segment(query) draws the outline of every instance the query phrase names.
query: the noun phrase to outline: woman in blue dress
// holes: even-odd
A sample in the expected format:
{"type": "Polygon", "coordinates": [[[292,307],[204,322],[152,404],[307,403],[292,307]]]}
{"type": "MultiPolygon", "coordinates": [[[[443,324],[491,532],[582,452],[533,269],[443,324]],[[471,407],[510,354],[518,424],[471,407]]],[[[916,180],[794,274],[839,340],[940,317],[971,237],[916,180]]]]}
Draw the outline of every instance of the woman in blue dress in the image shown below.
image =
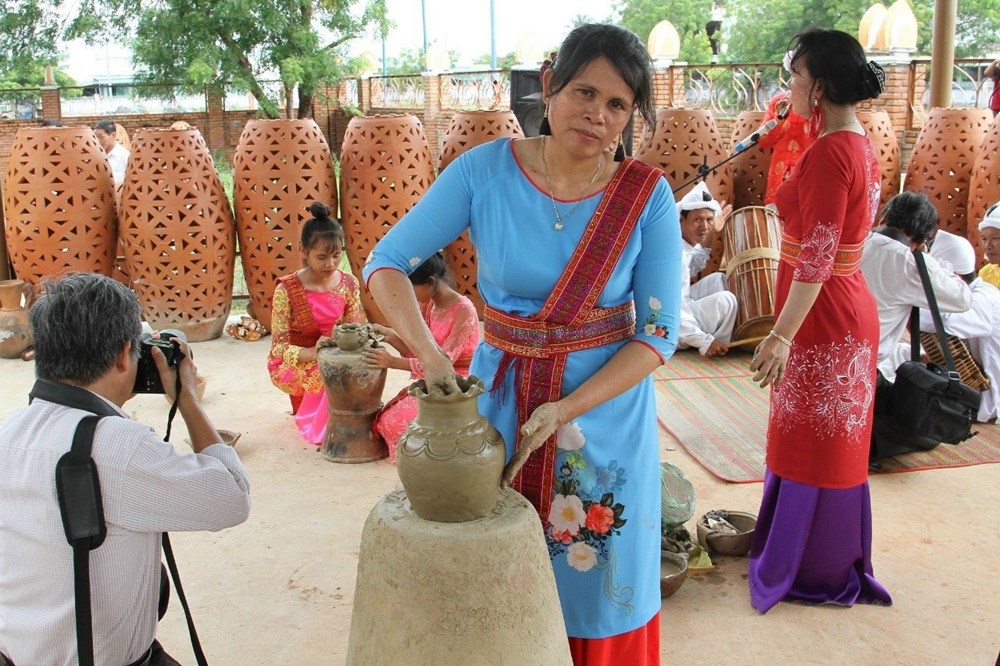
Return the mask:
{"type": "Polygon", "coordinates": [[[678,217],[669,186],[659,170],[622,156],[620,136],[636,110],[649,121],[652,115],[652,70],[644,45],[632,32],[613,26],[592,24],[578,27],[566,38],[555,61],[541,72],[546,115],[541,137],[497,140],[466,152],[448,167],[420,201],[374,249],[363,272],[369,288],[390,324],[424,366],[428,384],[456,391],[453,367],[438,349],[421,316],[405,274],[468,229],[477,253],[479,291],[485,303],[484,336],[474,355],[471,372],[489,382],[478,408],[503,435],[512,463],[508,480],[538,508],[555,574],[575,664],[659,664],[659,585],[660,501],[658,437],[651,372],[669,358],[675,349],[679,314],[681,251],[678,217]]]}

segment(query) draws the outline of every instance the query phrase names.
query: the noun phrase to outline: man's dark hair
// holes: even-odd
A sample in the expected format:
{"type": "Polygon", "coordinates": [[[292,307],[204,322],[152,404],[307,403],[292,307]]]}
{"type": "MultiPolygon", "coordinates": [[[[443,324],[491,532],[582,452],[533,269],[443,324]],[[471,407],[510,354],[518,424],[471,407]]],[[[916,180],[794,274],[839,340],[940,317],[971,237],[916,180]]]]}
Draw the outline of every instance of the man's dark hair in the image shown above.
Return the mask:
{"type": "Polygon", "coordinates": [[[911,241],[919,244],[923,243],[933,236],[938,226],[938,212],[928,198],[922,193],[907,191],[894,196],[885,206],[881,213],[880,224],[902,231],[911,241]]]}
{"type": "Polygon", "coordinates": [[[122,284],[108,277],[91,273],[71,273],[59,278],[46,280],[42,282],[43,294],[30,308],[29,323],[34,337],[36,377],[85,385],[93,383],[110,369],[126,343],[130,343],[133,356],[138,357],[141,332],[141,309],[136,295],[122,284]]]}
{"type": "Polygon", "coordinates": [[[110,135],[116,135],[116,125],[114,121],[110,120],[99,120],[94,126],[93,130],[100,130],[110,135]]]}

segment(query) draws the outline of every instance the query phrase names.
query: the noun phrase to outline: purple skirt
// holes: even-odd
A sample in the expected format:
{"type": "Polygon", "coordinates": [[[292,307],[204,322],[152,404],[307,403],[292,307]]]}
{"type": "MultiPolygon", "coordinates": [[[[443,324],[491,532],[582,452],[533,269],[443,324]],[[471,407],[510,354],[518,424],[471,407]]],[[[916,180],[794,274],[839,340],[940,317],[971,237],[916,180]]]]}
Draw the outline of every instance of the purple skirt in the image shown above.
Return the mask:
{"type": "Polygon", "coordinates": [[[763,494],[749,560],[749,582],[751,605],[763,614],[781,600],[850,606],[857,602],[891,605],[891,596],[874,577],[871,560],[872,523],[868,481],[851,489],[825,489],[783,479],[766,470],[763,494]]]}

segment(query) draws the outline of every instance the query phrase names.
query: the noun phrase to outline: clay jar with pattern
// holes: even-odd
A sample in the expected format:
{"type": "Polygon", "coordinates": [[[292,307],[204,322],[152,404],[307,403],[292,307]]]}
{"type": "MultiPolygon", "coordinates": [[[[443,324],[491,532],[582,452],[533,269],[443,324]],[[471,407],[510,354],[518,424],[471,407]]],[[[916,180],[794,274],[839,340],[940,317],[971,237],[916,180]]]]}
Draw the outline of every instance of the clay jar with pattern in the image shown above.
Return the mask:
{"type": "Polygon", "coordinates": [[[386,383],[387,369],[369,367],[363,359],[362,350],[376,346],[369,325],[351,324],[336,325],[332,337],[332,342],[322,341],[317,360],[328,402],[328,420],[320,453],[329,461],[343,463],[363,463],[387,457],[388,451],[385,444],[372,428],[374,418],[382,407],[381,397],[386,383]]]}
{"type": "MultiPolygon", "coordinates": [[[[735,157],[731,163],[731,171],[733,182],[733,209],[737,210],[749,206],[762,206],[767,187],[768,173],[771,161],[772,149],[754,146],[735,157]]],[[[738,141],[749,135],[762,125],[765,111],[742,111],[734,124],[730,148],[731,152],[738,141]]]]}
{"type": "MultiPolygon", "coordinates": [[[[656,121],[653,130],[636,155],[640,161],[663,169],[672,190],[698,175],[700,166],[706,161],[709,166],[719,163],[728,156],[724,139],[712,113],[701,109],[661,108],[656,109],[656,121]]],[[[706,184],[716,201],[729,203],[733,201],[733,187],[729,164],[725,164],[707,177],[706,184]]],[[[723,247],[721,234],[713,232],[705,244],[712,248],[711,257],[700,275],[704,276],[718,270],[723,247]]],[[[673,194],[677,201],[695,186],[694,181],[673,194]]]]}
{"type": "MultiPolygon", "coordinates": [[[[501,137],[523,138],[524,134],[514,113],[510,110],[490,110],[486,111],[459,111],[454,114],[444,139],[438,167],[439,173],[461,154],[474,147],[501,137]]],[[[456,290],[470,298],[482,319],[484,303],[478,291],[476,255],[467,230],[444,249],[446,262],[456,281],[456,290]]]]}
{"type": "Polygon", "coordinates": [[[874,146],[878,160],[881,177],[881,191],[880,206],[884,205],[894,196],[899,193],[901,181],[901,160],[899,143],[888,112],[882,111],[858,110],[857,116],[874,146]]]}
{"type": "Polygon", "coordinates": [[[145,318],[154,329],[172,328],[182,331],[190,343],[220,337],[231,307],[235,250],[235,230],[230,206],[209,150],[198,130],[139,129],[135,132],[123,187],[120,232],[132,285],[138,295],[145,318]]]}
{"type": "Polygon", "coordinates": [[[257,319],[270,331],[272,298],[277,279],[302,267],[299,245],[302,225],[310,216],[308,209],[313,202],[323,202],[336,212],[338,207],[336,181],[330,148],[318,125],[311,119],[248,120],[240,137],[233,159],[233,200],[243,268],[251,303],[257,319]]]}
{"type": "MultiPolygon", "coordinates": [[[[340,195],[342,216],[350,265],[355,275],[359,275],[373,247],[403,215],[415,205],[433,182],[433,166],[429,147],[421,122],[414,114],[399,115],[378,115],[352,118],[347,127],[341,153],[340,195]]],[[[383,324],[387,322],[366,287],[362,285],[361,295],[368,321],[383,324]]]]}
{"type": "Polygon", "coordinates": [[[968,108],[933,108],[929,113],[911,154],[904,183],[904,190],[925,193],[938,210],[941,229],[965,237],[975,244],[978,236],[969,234],[970,225],[967,220],[967,209],[973,166],[992,118],[989,110],[968,108]]]}
{"type": "Polygon", "coordinates": [[[117,241],[114,185],[106,156],[93,131],[85,127],[69,128],[20,128],[12,145],[4,181],[7,244],[14,270],[20,279],[37,285],[43,277],[78,271],[111,275],[117,241]]]}
{"type": "Polygon", "coordinates": [[[433,389],[429,390],[424,380],[413,382],[407,392],[417,400],[418,415],[400,439],[397,450],[397,473],[415,513],[426,520],[445,522],[461,522],[479,519],[491,513],[497,501],[506,454],[502,436],[477,410],[477,397],[484,392],[484,382],[474,376],[456,378],[460,391],[449,394],[433,389]]]}
{"type": "Polygon", "coordinates": [[[0,358],[11,359],[19,357],[33,342],[28,322],[28,300],[30,292],[30,285],[22,280],[13,279],[0,281],[0,358]]]}
{"type": "Polygon", "coordinates": [[[975,161],[971,179],[967,211],[969,237],[977,248],[977,253],[982,257],[978,242],[979,237],[978,226],[989,207],[1000,201],[1000,114],[994,118],[986,132],[975,161]]]}

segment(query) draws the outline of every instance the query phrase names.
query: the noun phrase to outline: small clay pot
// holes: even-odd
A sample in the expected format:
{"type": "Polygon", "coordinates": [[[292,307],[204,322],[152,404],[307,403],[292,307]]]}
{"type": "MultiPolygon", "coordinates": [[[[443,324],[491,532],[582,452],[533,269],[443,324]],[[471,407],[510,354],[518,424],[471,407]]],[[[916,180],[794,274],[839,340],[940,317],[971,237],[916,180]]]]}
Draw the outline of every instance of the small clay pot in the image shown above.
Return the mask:
{"type": "Polygon", "coordinates": [[[369,325],[349,323],[336,326],[333,337],[338,349],[348,352],[358,351],[368,344],[371,339],[371,329],[369,325]]]}
{"type": "Polygon", "coordinates": [[[727,520],[740,532],[736,534],[723,534],[709,528],[706,519],[707,514],[702,516],[697,523],[698,542],[712,554],[741,557],[748,554],[752,544],[757,517],[753,514],[740,511],[727,511],[728,516],[727,520]]]}
{"type": "Polygon", "coordinates": [[[0,358],[12,359],[21,358],[22,354],[34,343],[28,323],[28,301],[30,293],[30,285],[22,280],[13,279],[0,281],[0,358]]]}
{"type": "Polygon", "coordinates": [[[661,551],[660,588],[661,594],[661,598],[665,598],[669,597],[679,590],[687,576],[688,569],[687,558],[682,555],[668,551],[661,551]]]}

